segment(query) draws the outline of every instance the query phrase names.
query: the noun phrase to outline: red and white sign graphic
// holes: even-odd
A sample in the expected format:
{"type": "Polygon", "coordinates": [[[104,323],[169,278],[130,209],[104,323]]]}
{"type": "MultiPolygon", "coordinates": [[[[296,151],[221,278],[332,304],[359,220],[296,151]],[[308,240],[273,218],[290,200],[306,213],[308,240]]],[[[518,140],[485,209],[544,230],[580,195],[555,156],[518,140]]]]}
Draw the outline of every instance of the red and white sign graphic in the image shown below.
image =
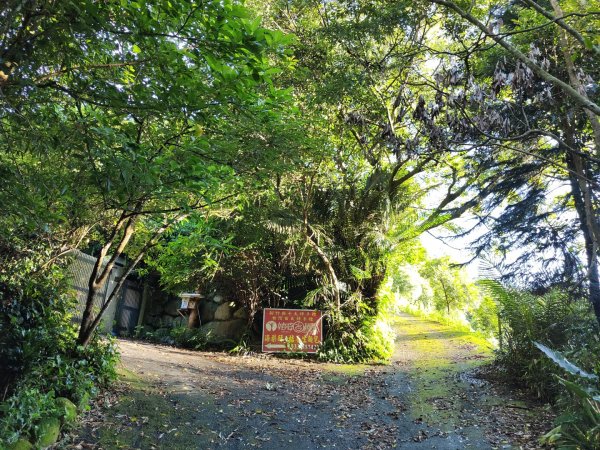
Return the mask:
{"type": "Polygon", "coordinates": [[[315,353],[318,349],[322,342],[322,312],[315,310],[283,309],[264,308],[263,317],[262,352],[296,352],[315,353]]]}

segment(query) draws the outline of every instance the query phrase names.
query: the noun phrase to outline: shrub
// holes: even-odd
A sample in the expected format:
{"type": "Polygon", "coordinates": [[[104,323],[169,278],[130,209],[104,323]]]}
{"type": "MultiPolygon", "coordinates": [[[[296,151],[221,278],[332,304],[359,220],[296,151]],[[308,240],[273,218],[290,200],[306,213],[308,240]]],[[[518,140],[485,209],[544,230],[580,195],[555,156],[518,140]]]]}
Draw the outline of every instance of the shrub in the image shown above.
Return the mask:
{"type": "Polygon", "coordinates": [[[0,309],[0,348],[3,363],[0,369],[0,381],[8,387],[8,393],[15,383],[19,375],[27,373],[49,354],[60,353],[64,354],[72,349],[76,330],[71,321],[71,314],[74,304],[74,297],[69,295],[67,282],[64,272],[64,266],[54,265],[45,269],[43,263],[48,251],[41,245],[23,248],[17,243],[0,241],[0,309]]]}
{"type": "Polygon", "coordinates": [[[467,312],[466,317],[472,329],[488,337],[494,336],[498,331],[498,311],[496,303],[488,296],[481,296],[479,304],[467,312]]]}
{"type": "Polygon", "coordinates": [[[537,347],[554,363],[570,376],[573,380],[568,380],[556,375],[558,382],[566,389],[558,402],[564,412],[556,420],[557,426],[542,438],[542,443],[557,444],[559,448],[586,449],[592,450],[600,448],[600,384],[598,375],[590,373],[570,362],[560,352],[554,351],[536,342],[537,347]]]}
{"type": "Polygon", "coordinates": [[[0,441],[9,444],[15,442],[21,437],[33,437],[36,430],[36,425],[39,421],[56,413],[55,395],[53,391],[44,392],[37,387],[25,387],[20,389],[5,402],[0,405],[0,410],[2,413],[0,420],[0,441]]]}
{"type": "Polygon", "coordinates": [[[119,355],[115,339],[111,336],[101,337],[96,335],[87,347],[78,347],[77,352],[80,359],[81,363],[87,365],[90,373],[94,376],[96,384],[102,387],[106,387],[117,378],[116,367],[119,360],[119,355]]]}
{"type": "Polygon", "coordinates": [[[115,378],[115,367],[118,357],[114,343],[95,336],[88,347],[84,348],[76,346],[76,326],[71,320],[75,302],[74,296],[70,292],[65,269],[67,261],[45,266],[49,253],[43,245],[28,244],[25,248],[15,238],[12,242],[0,241],[0,348],[1,356],[0,374],[5,396],[0,404],[0,442],[11,444],[21,437],[31,439],[39,437],[38,427],[55,422],[60,413],[55,397],[67,398],[85,408],[100,386],[105,385],[115,378]]]}
{"type": "Polygon", "coordinates": [[[170,334],[174,341],[174,345],[185,348],[189,348],[198,350],[206,347],[208,342],[208,334],[200,329],[191,329],[184,326],[172,328],[170,334]]]}
{"type": "Polygon", "coordinates": [[[519,382],[543,399],[555,402],[557,409],[561,412],[556,421],[557,426],[543,437],[542,442],[555,445],[565,449],[599,449],[600,442],[600,335],[596,321],[586,301],[572,298],[560,291],[552,291],[539,297],[529,293],[506,289],[493,280],[481,283],[498,303],[501,329],[500,339],[501,345],[496,360],[511,380],[519,382]]]}
{"type": "Polygon", "coordinates": [[[136,337],[152,342],[163,344],[172,345],[184,348],[199,350],[207,347],[209,335],[201,329],[191,329],[184,326],[178,326],[180,327],[166,328],[160,328],[154,331],[145,331],[142,326],[136,329],[136,337]]]}
{"type": "Polygon", "coordinates": [[[373,309],[360,299],[356,299],[356,308],[341,314],[327,332],[326,337],[318,353],[318,359],[340,363],[371,362],[381,363],[389,361],[393,353],[394,345],[394,338],[393,333],[388,323],[388,317],[389,313],[386,302],[387,299],[382,297],[376,315],[373,309]]]}
{"type": "Polygon", "coordinates": [[[485,281],[480,283],[498,303],[499,326],[500,330],[498,338],[500,347],[497,353],[496,361],[510,380],[526,387],[543,400],[554,400],[561,389],[557,380],[553,375],[557,370],[550,361],[542,355],[533,342],[540,342],[550,347],[568,351],[572,356],[582,348],[579,341],[590,332],[582,324],[590,322],[589,309],[582,307],[583,302],[574,300],[562,291],[552,291],[542,296],[537,296],[527,292],[506,289],[494,281],[485,281]]]}

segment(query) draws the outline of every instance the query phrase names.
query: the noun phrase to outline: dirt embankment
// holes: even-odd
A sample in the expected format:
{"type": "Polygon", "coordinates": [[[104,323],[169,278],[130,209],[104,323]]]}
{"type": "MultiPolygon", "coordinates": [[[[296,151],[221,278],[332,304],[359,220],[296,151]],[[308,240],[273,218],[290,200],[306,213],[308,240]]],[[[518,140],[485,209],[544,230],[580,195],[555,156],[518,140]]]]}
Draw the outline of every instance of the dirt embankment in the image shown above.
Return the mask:
{"type": "Polygon", "coordinates": [[[128,449],[209,449],[213,448],[314,449],[320,448],[367,449],[447,449],[538,448],[536,438],[548,417],[545,411],[516,399],[473,375],[473,370],[490,360],[491,351],[470,334],[457,332],[436,323],[402,314],[396,322],[396,351],[391,366],[346,366],[285,359],[264,355],[240,357],[214,353],[201,353],[130,341],[121,341],[122,363],[122,380],[116,392],[105,394],[85,420],[84,426],[67,437],[60,445],[64,448],[128,449]]]}

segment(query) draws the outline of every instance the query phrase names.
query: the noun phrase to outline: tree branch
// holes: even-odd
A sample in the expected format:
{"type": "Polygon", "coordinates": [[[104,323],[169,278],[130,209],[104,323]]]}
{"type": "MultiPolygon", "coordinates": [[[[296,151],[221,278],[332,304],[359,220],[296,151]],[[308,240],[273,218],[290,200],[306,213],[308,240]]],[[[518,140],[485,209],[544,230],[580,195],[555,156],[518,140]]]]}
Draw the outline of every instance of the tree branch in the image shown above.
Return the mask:
{"type": "Polygon", "coordinates": [[[579,92],[569,84],[557,78],[545,70],[533,61],[512,44],[503,39],[500,35],[493,33],[480,21],[470,13],[465,11],[453,2],[445,0],[429,0],[432,2],[443,6],[455,12],[460,16],[475,26],[505,49],[533,71],[537,75],[544,80],[558,87],[581,106],[595,114],[600,116],[600,106],[579,92]]]}
{"type": "Polygon", "coordinates": [[[582,35],[576,30],[564,21],[564,16],[556,17],[550,12],[546,10],[542,7],[532,0],[522,0],[527,4],[539,13],[548,19],[555,23],[561,27],[575,38],[585,49],[593,51],[596,55],[600,55],[600,49],[594,45],[590,50],[586,45],[585,41],[582,35]]]}

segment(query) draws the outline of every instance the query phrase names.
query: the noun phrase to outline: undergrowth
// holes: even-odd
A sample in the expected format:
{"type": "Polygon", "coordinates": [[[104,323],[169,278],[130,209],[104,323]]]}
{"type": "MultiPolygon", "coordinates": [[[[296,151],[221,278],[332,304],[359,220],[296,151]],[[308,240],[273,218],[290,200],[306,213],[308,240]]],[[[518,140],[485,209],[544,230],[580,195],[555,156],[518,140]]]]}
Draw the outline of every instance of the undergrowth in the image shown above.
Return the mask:
{"type": "Polygon", "coordinates": [[[136,327],[135,337],[144,340],[155,343],[175,346],[188,349],[201,350],[207,348],[209,343],[210,334],[198,328],[191,329],[184,326],[169,328],[162,328],[152,331],[145,330],[144,327],[136,327]]]}
{"type": "Polygon", "coordinates": [[[394,299],[382,291],[378,295],[376,305],[370,305],[358,297],[352,309],[343,310],[339,313],[330,310],[328,317],[336,317],[336,321],[331,321],[326,333],[326,337],[317,355],[320,360],[339,363],[388,363],[394,351],[394,335],[390,325],[394,313],[393,304],[394,299]]]}
{"type": "Polygon", "coordinates": [[[45,420],[60,415],[66,401],[71,401],[82,411],[101,386],[105,386],[115,378],[115,366],[119,356],[113,342],[96,336],[88,347],[84,348],[76,345],[77,326],[71,320],[76,300],[70,291],[64,262],[47,267],[43,264],[49,253],[43,245],[25,247],[15,239],[11,242],[1,241],[0,288],[0,350],[1,354],[0,377],[2,384],[0,411],[0,442],[10,445],[20,439],[35,441],[45,420]]]}
{"type": "Polygon", "coordinates": [[[551,291],[543,295],[535,295],[522,291],[507,289],[497,282],[488,280],[481,283],[498,303],[500,322],[499,347],[496,360],[499,372],[504,374],[505,379],[526,388],[540,399],[554,403],[560,414],[556,420],[556,428],[545,436],[544,442],[555,444],[564,449],[600,449],[600,385],[598,381],[600,374],[600,330],[587,302],[582,299],[577,299],[559,290],[551,291]],[[584,372],[590,377],[581,377],[584,372]]]}

